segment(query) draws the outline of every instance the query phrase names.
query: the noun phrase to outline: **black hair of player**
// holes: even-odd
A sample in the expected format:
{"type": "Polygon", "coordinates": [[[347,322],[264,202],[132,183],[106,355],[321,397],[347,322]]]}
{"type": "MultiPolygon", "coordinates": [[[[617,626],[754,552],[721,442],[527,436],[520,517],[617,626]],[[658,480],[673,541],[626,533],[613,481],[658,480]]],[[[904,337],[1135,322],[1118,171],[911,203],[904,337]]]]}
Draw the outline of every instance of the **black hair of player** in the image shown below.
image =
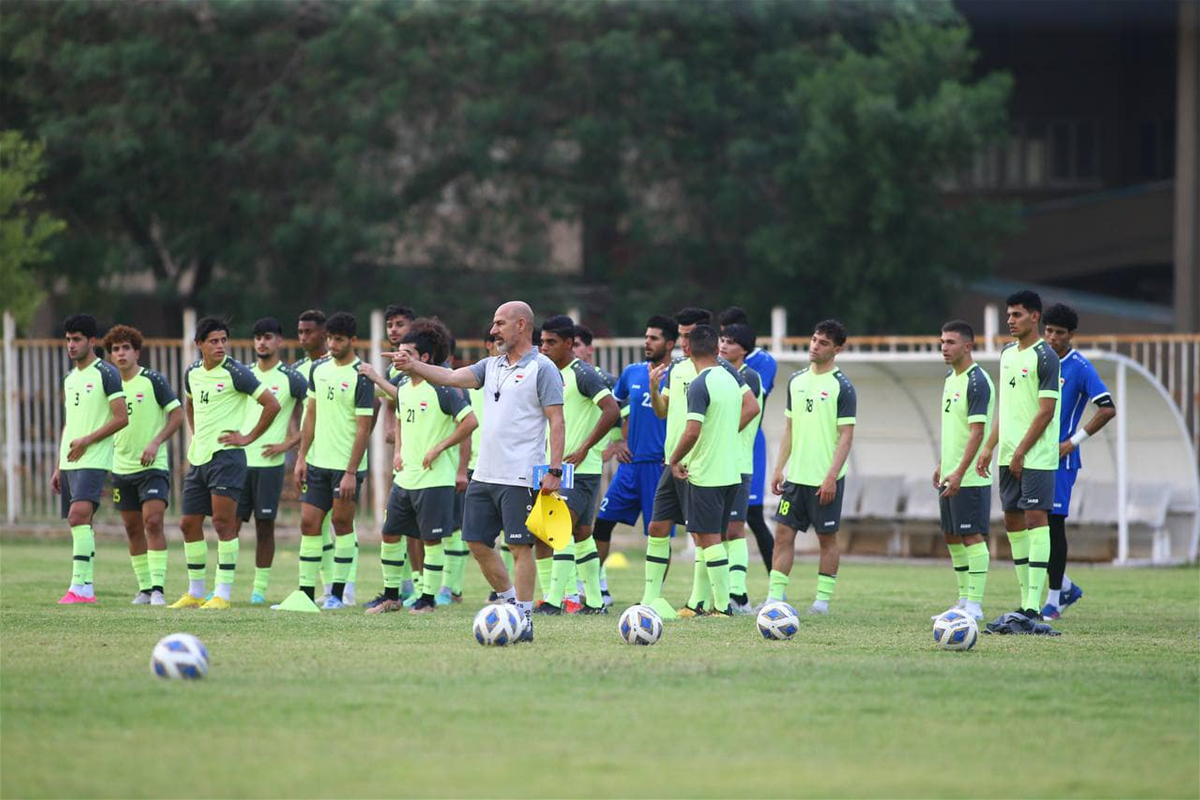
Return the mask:
{"type": "Polygon", "coordinates": [[[283,337],[283,331],[281,323],[275,317],[265,317],[255,321],[252,330],[252,336],[255,337],[272,333],[283,337]]]}
{"type": "Polygon", "coordinates": [[[410,307],[396,304],[391,304],[386,307],[384,314],[385,323],[396,317],[402,317],[410,321],[414,321],[417,317],[414,310],[410,307]]]}
{"type": "Polygon", "coordinates": [[[489,343],[494,341],[495,337],[491,330],[490,325],[483,333],[481,338],[484,343],[489,343]]]}
{"type": "Polygon", "coordinates": [[[651,316],[645,323],[645,328],[655,328],[661,331],[664,340],[669,341],[676,341],[678,338],[678,323],[673,319],[667,316],[655,314],[651,316]]]}
{"type": "Polygon", "coordinates": [[[711,356],[716,355],[719,341],[716,329],[709,324],[700,323],[689,333],[690,353],[694,356],[711,356]]]}
{"type": "Polygon", "coordinates": [[[99,329],[96,319],[91,314],[78,313],[67,316],[63,323],[64,334],[77,333],[82,335],[88,339],[98,337],[99,329]]]}
{"type": "Polygon", "coordinates": [[[828,319],[817,323],[814,329],[814,333],[820,334],[828,338],[833,342],[835,346],[843,346],[847,338],[847,332],[845,326],[839,321],[835,319],[828,319]]]}
{"type": "Polygon", "coordinates": [[[686,307],[675,313],[674,318],[678,325],[695,325],[702,324],[711,326],[713,321],[713,316],[711,311],[694,307],[686,307]]]}
{"type": "Polygon", "coordinates": [[[1070,332],[1074,332],[1078,326],[1078,314],[1070,307],[1061,303],[1056,303],[1047,308],[1042,317],[1042,325],[1051,325],[1063,328],[1070,332]]]}
{"type": "Polygon", "coordinates": [[[573,320],[568,315],[553,315],[545,320],[541,327],[541,332],[552,334],[564,339],[573,339],[576,331],[576,326],[573,320]]]}
{"type": "Polygon", "coordinates": [[[230,332],[230,328],[227,320],[221,318],[209,316],[202,318],[197,322],[194,340],[197,344],[206,341],[208,337],[215,332],[222,331],[228,336],[230,332]]]}
{"type": "Polygon", "coordinates": [[[534,327],[531,334],[532,343],[535,348],[540,348],[542,341],[542,329],[534,327]]]}
{"type": "Polygon", "coordinates": [[[449,331],[441,321],[435,318],[420,318],[413,321],[400,344],[412,344],[421,355],[428,355],[432,364],[439,365],[445,362],[450,356],[452,338],[449,331]]]}
{"type": "Polygon", "coordinates": [[[323,312],[317,309],[310,309],[301,313],[298,318],[298,322],[312,322],[323,328],[326,324],[327,318],[323,312]]]}
{"type": "Polygon", "coordinates": [[[747,324],[739,323],[725,325],[721,332],[721,336],[730,340],[741,346],[747,354],[753,351],[755,347],[755,336],[753,332],[747,324]]]}
{"type": "Polygon", "coordinates": [[[1009,295],[1006,300],[1006,306],[1022,306],[1028,312],[1036,312],[1041,313],[1043,309],[1041,297],[1036,292],[1027,289],[1023,289],[1009,295]]]}
{"type": "Polygon", "coordinates": [[[941,328],[942,333],[954,333],[959,335],[967,342],[974,342],[974,330],[966,321],[959,319],[946,322],[941,328]]]}
{"type": "Polygon", "coordinates": [[[348,338],[353,338],[357,336],[357,322],[355,317],[351,314],[347,312],[336,312],[329,317],[325,326],[327,334],[331,336],[344,336],[348,338]]]}
{"type": "Polygon", "coordinates": [[[749,318],[745,310],[738,306],[731,306],[720,313],[718,320],[722,328],[737,324],[749,326],[749,318]]]}
{"type": "Polygon", "coordinates": [[[581,325],[575,325],[575,337],[583,342],[584,345],[591,346],[593,342],[594,338],[593,332],[585,326],[581,325]]]}

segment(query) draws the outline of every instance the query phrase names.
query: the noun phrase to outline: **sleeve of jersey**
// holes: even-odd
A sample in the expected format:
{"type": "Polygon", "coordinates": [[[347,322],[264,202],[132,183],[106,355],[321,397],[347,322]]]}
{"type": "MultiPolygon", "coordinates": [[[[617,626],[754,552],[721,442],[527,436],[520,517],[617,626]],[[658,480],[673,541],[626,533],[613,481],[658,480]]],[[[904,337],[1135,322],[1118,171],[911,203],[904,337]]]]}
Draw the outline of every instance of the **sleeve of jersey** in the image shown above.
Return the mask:
{"type": "Polygon", "coordinates": [[[119,372],[109,364],[107,369],[101,369],[101,384],[106,397],[109,401],[124,397],[125,394],[119,372]]]}
{"type": "Polygon", "coordinates": [[[316,363],[314,362],[310,364],[308,372],[307,381],[306,397],[315,397],[315,377],[316,363]]]}
{"type": "Polygon", "coordinates": [[[537,379],[537,389],[539,402],[543,407],[557,405],[563,405],[564,386],[561,374],[548,359],[543,357],[539,364],[537,379]]]}
{"type": "Polygon", "coordinates": [[[613,390],[614,397],[620,402],[627,402],[629,395],[629,391],[628,386],[629,382],[628,378],[630,371],[633,367],[631,366],[624,369],[619,377],[616,385],[613,390]]]}
{"type": "Polygon", "coordinates": [[[1058,398],[1060,393],[1060,365],[1057,355],[1046,346],[1042,355],[1039,359],[1038,368],[1039,389],[1038,398],[1058,398]]]}
{"type": "Polygon", "coordinates": [[[793,417],[792,408],[792,394],[791,387],[792,383],[796,378],[795,374],[789,381],[786,390],[786,400],[784,414],[785,418],[790,419],[793,417]]]}
{"type": "Polygon", "coordinates": [[[454,388],[439,385],[435,390],[438,397],[439,407],[442,413],[458,421],[465,417],[464,409],[469,412],[470,406],[462,391],[454,388]]]}
{"type": "Polygon", "coordinates": [[[374,412],[374,384],[367,376],[359,374],[356,381],[355,398],[355,416],[371,416],[374,412]]]}
{"type": "Polygon", "coordinates": [[[675,362],[673,361],[668,367],[663,376],[660,389],[661,396],[668,399],[670,395],[670,380],[672,372],[674,368],[675,362]]]}
{"type": "Polygon", "coordinates": [[[190,387],[190,375],[193,367],[189,367],[185,372],[183,381],[184,395],[189,399],[193,396],[190,387]]]}
{"type": "Polygon", "coordinates": [[[726,370],[737,382],[740,387],[746,387],[746,381],[744,375],[735,368],[731,363],[724,359],[719,359],[719,362],[726,370]]]}
{"type": "Polygon", "coordinates": [[[291,396],[297,400],[302,400],[306,397],[307,391],[307,383],[302,375],[297,370],[290,370],[288,374],[289,380],[289,388],[291,396]]]}
{"type": "Polygon", "coordinates": [[[762,383],[759,375],[756,371],[747,370],[743,376],[747,387],[757,399],[762,391],[762,383]]]}
{"type": "Polygon", "coordinates": [[[168,412],[180,406],[180,402],[170,388],[165,378],[160,373],[149,373],[149,378],[153,388],[155,399],[158,405],[168,412]]]}
{"type": "Polygon", "coordinates": [[[260,396],[265,389],[265,387],[253,374],[250,370],[241,365],[234,366],[230,363],[229,369],[234,388],[238,391],[245,393],[256,399],[260,396]]]}
{"type": "Polygon", "coordinates": [[[594,404],[598,405],[601,399],[612,394],[602,376],[594,369],[585,368],[577,371],[576,376],[577,385],[581,393],[590,399],[594,404]]]}
{"type": "Polygon", "coordinates": [[[768,354],[762,362],[757,370],[761,379],[762,391],[764,395],[769,395],[773,388],[775,379],[777,372],[777,363],[773,357],[768,354]]]}
{"type": "Polygon", "coordinates": [[[478,382],[480,388],[483,388],[486,380],[487,365],[492,357],[486,357],[469,366],[469,368],[478,382]]]}
{"type": "Polygon", "coordinates": [[[987,382],[977,375],[972,375],[967,388],[967,423],[987,423],[987,414],[991,392],[987,382]]]}
{"type": "Polygon", "coordinates": [[[843,377],[841,381],[837,404],[837,419],[836,424],[839,426],[856,424],[856,393],[851,383],[843,377]]]}
{"type": "Polygon", "coordinates": [[[707,372],[694,379],[687,389],[687,413],[686,420],[691,421],[697,421],[702,423],[705,419],[710,402],[710,395],[706,387],[707,372]]]}
{"type": "Polygon", "coordinates": [[[1111,405],[1111,394],[1101,379],[1093,366],[1089,364],[1086,373],[1086,390],[1089,396],[1090,401],[1099,405],[1107,398],[1107,402],[1103,405],[1111,405]]]}

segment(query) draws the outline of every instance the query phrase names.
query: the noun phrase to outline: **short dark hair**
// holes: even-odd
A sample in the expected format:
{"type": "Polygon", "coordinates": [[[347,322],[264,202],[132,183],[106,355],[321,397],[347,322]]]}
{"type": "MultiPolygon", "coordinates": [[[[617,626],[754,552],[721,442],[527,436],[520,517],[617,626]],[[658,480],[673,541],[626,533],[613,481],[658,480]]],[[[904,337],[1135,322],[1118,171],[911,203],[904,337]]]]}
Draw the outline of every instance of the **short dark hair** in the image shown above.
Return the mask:
{"type": "Polygon", "coordinates": [[[341,311],[333,314],[329,317],[326,323],[326,332],[330,335],[339,335],[352,338],[357,336],[357,322],[355,317],[348,312],[341,311]]]}
{"type": "Polygon", "coordinates": [[[646,321],[645,328],[656,328],[661,331],[664,339],[668,341],[674,341],[678,339],[678,323],[673,319],[664,315],[657,314],[652,316],[646,321]]]}
{"type": "Polygon", "coordinates": [[[1006,298],[1006,306],[1022,306],[1028,311],[1041,313],[1043,309],[1041,298],[1036,292],[1026,289],[1022,289],[1011,294],[1006,298]]]}
{"type": "Polygon", "coordinates": [[[707,356],[716,354],[718,345],[718,335],[716,329],[710,325],[701,322],[689,333],[690,351],[692,355],[707,356]]]}
{"type": "Polygon", "coordinates": [[[228,335],[230,331],[228,321],[222,318],[208,316],[201,319],[197,322],[194,339],[197,343],[205,341],[213,332],[223,331],[228,335]]]}
{"type": "Polygon", "coordinates": [[[140,351],[143,346],[143,335],[136,327],[120,324],[109,329],[102,342],[103,349],[110,353],[117,344],[128,343],[135,351],[140,351]]]}
{"type": "Polygon", "coordinates": [[[755,348],[755,337],[753,332],[747,324],[735,323],[726,325],[721,332],[721,336],[730,340],[739,345],[749,354],[755,348]]]}
{"type": "Polygon", "coordinates": [[[431,363],[442,364],[450,357],[452,336],[449,331],[441,321],[435,318],[421,318],[413,321],[400,344],[410,344],[416,347],[419,354],[430,356],[431,363]]]}
{"type": "Polygon", "coordinates": [[[548,317],[543,323],[540,330],[545,333],[550,333],[565,339],[573,339],[576,330],[576,326],[573,320],[568,316],[559,314],[548,317]]]}
{"type": "Polygon", "coordinates": [[[485,343],[494,341],[495,337],[491,330],[490,326],[485,329],[481,338],[485,343]]]}
{"type": "Polygon", "coordinates": [[[275,317],[266,317],[256,320],[252,328],[252,336],[256,337],[262,335],[272,333],[283,337],[283,331],[281,323],[275,317]]]}
{"type": "Polygon", "coordinates": [[[1043,325],[1051,325],[1064,328],[1072,333],[1078,328],[1078,314],[1070,307],[1062,303],[1056,303],[1047,308],[1042,316],[1042,320],[1043,325]]]}
{"type": "Polygon", "coordinates": [[[674,318],[678,325],[693,325],[702,324],[711,326],[712,322],[712,314],[709,310],[693,307],[686,307],[676,312],[674,318]]]}
{"type": "Polygon", "coordinates": [[[738,306],[731,306],[720,313],[718,320],[721,326],[725,327],[736,324],[749,325],[749,318],[745,310],[738,306]]]}
{"type": "Polygon", "coordinates": [[[814,328],[814,332],[827,337],[837,346],[843,346],[847,338],[847,332],[845,326],[839,321],[835,319],[826,319],[816,324],[814,328]]]}
{"type": "Polygon", "coordinates": [[[581,340],[585,345],[590,346],[592,345],[594,338],[593,332],[585,326],[581,325],[575,325],[575,337],[581,340]]]}
{"type": "Polygon", "coordinates": [[[396,304],[389,304],[384,311],[384,317],[385,323],[395,317],[399,316],[412,321],[417,318],[413,309],[407,306],[396,304]]]}
{"type": "Polygon", "coordinates": [[[327,321],[326,315],[321,311],[317,309],[310,309],[301,313],[298,318],[298,322],[313,322],[319,326],[324,327],[327,321]]]}
{"type": "Polygon", "coordinates": [[[96,319],[92,315],[84,313],[78,313],[67,316],[63,323],[64,334],[74,333],[78,333],[89,339],[97,337],[99,329],[96,319]]]}
{"type": "Polygon", "coordinates": [[[945,333],[955,333],[961,335],[965,341],[974,341],[974,330],[966,321],[959,319],[946,322],[941,328],[941,331],[945,333]]]}
{"type": "Polygon", "coordinates": [[[531,333],[532,343],[534,347],[540,347],[542,340],[542,330],[538,327],[533,328],[531,333]]]}

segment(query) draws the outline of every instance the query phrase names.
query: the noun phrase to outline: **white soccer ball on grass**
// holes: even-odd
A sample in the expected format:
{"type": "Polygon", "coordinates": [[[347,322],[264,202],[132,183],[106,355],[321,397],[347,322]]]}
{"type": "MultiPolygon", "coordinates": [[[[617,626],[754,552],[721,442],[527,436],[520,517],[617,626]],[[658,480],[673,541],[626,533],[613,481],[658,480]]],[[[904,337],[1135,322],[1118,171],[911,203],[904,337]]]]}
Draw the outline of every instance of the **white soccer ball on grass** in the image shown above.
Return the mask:
{"type": "Polygon", "coordinates": [[[187,633],[173,633],[161,639],[154,647],[150,666],[153,674],[164,679],[198,679],[207,676],[209,662],[207,650],[203,643],[195,636],[187,633]]]}

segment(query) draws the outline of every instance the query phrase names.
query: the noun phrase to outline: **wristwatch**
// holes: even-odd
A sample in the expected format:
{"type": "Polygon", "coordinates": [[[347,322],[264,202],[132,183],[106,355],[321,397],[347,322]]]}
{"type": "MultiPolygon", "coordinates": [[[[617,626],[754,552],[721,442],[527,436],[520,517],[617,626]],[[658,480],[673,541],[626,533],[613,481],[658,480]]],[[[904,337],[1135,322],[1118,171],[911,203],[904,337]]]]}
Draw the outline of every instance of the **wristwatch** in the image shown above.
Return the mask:
{"type": "Polygon", "coordinates": [[[557,477],[561,478],[563,474],[563,470],[560,468],[547,468],[547,474],[557,477]]]}

